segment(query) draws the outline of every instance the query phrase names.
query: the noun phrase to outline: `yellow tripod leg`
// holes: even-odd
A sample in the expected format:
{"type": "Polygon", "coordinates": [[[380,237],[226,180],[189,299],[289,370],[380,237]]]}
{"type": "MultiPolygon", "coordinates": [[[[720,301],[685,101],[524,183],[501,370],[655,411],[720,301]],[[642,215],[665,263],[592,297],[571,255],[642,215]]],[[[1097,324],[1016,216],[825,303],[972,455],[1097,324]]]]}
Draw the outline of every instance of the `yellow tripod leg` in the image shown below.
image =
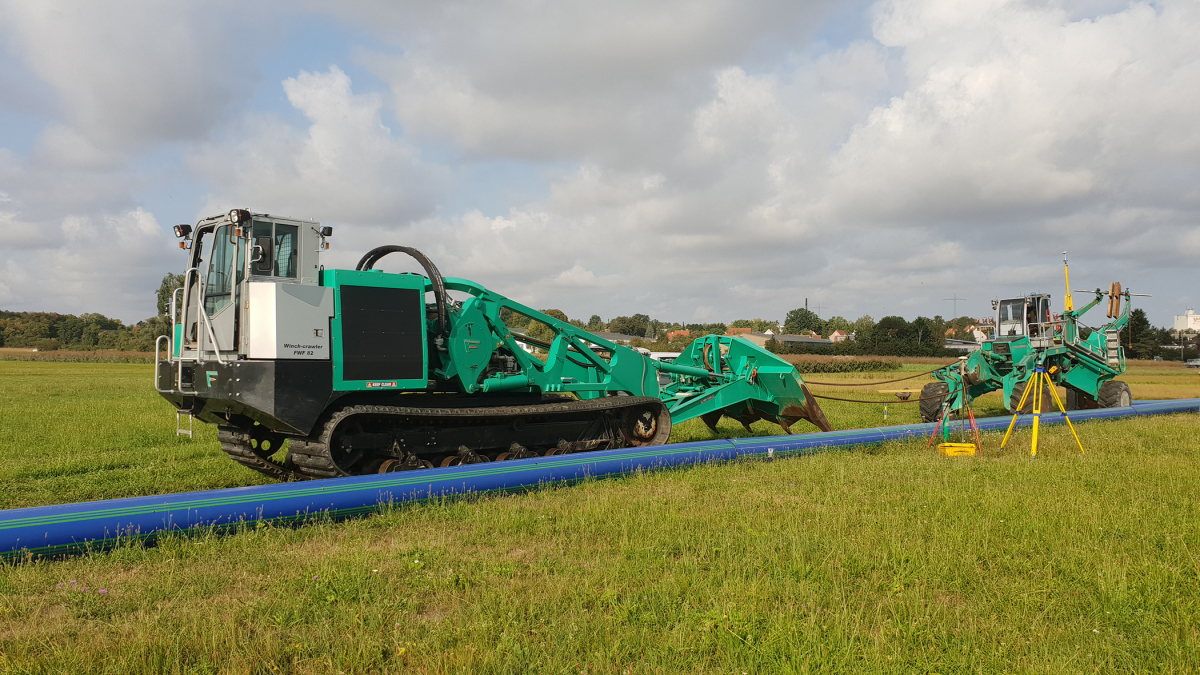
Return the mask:
{"type": "Polygon", "coordinates": [[[1031,457],[1036,458],[1038,445],[1039,426],[1042,400],[1042,385],[1041,378],[1044,373],[1035,372],[1034,377],[1030,383],[1036,387],[1034,394],[1032,436],[1031,457]]]}
{"type": "Polygon", "coordinates": [[[1017,411],[1015,411],[1012,419],[1000,446],[1000,449],[1004,449],[1005,446],[1010,437],[1020,413],[1023,408],[1030,393],[1030,389],[1027,387],[1023,393],[1017,408],[1017,411]]]}
{"type": "Polygon", "coordinates": [[[1081,442],[1066,411],[1061,399],[1058,395],[1056,390],[1051,386],[1051,390],[1054,399],[1067,424],[1081,451],[1081,454],[1086,454],[1081,442]]]}

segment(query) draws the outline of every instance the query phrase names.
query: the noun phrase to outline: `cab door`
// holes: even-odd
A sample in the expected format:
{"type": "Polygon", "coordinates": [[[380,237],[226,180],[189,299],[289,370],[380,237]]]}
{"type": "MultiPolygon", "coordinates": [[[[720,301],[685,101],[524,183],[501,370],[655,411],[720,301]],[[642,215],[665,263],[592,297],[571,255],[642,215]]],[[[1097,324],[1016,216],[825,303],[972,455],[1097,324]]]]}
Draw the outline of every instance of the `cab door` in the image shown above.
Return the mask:
{"type": "Polygon", "coordinates": [[[212,328],[211,337],[205,326],[200,326],[201,333],[198,342],[207,349],[215,349],[221,352],[236,352],[238,343],[240,305],[245,262],[245,250],[244,239],[236,234],[233,226],[226,224],[215,229],[207,267],[204,272],[204,311],[212,328]],[[211,344],[215,337],[216,345],[211,344]]]}

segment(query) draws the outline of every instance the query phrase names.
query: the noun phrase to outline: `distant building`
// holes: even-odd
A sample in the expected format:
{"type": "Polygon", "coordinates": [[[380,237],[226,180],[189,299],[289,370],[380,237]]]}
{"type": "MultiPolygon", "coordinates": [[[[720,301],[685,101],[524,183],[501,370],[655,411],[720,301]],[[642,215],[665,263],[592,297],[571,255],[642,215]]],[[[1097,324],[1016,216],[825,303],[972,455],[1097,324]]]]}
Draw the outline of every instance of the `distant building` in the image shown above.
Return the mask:
{"type": "Polygon", "coordinates": [[[1176,315],[1174,321],[1174,327],[1175,331],[1190,330],[1200,331],[1200,315],[1195,312],[1193,308],[1188,308],[1183,315],[1176,315]]]}
{"type": "Polygon", "coordinates": [[[589,331],[594,335],[602,339],[612,342],[622,344],[629,344],[633,339],[639,339],[635,336],[601,331],[589,331]]]}
{"type": "Polygon", "coordinates": [[[852,334],[846,332],[841,330],[836,330],[830,334],[829,339],[833,342],[837,343],[852,339],[852,334]]]}
{"type": "Polygon", "coordinates": [[[772,338],[781,343],[787,345],[801,344],[820,345],[832,345],[834,341],[806,335],[773,334],[769,333],[749,333],[741,336],[760,346],[765,346],[766,342],[772,338]]]}
{"type": "Polygon", "coordinates": [[[691,337],[690,330],[680,329],[681,330],[668,331],[666,334],[667,340],[670,341],[679,336],[687,337],[691,337]]]}
{"type": "Polygon", "coordinates": [[[977,342],[965,340],[951,339],[947,338],[945,341],[945,347],[949,349],[953,349],[965,352],[971,352],[980,349],[981,345],[977,342]]]}
{"type": "Polygon", "coordinates": [[[751,333],[752,329],[748,327],[730,327],[727,331],[727,335],[743,335],[751,333]]]}

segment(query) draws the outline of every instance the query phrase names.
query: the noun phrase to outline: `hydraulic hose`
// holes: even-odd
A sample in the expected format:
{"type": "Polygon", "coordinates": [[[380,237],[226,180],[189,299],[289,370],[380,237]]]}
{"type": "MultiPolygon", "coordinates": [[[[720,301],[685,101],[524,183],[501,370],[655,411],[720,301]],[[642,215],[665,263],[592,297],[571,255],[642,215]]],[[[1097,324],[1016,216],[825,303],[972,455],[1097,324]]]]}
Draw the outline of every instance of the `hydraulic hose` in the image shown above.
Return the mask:
{"type": "Polygon", "coordinates": [[[395,252],[405,253],[413,258],[422,266],[431,282],[437,307],[438,327],[439,335],[448,336],[446,308],[446,294],[443,277],[438,269],[429,258],[415,248],[396,245],[384,245],[371,250],[361,258],[355,269],[359,271],[371,270],[380,259],[389,254],[395,252]]]}

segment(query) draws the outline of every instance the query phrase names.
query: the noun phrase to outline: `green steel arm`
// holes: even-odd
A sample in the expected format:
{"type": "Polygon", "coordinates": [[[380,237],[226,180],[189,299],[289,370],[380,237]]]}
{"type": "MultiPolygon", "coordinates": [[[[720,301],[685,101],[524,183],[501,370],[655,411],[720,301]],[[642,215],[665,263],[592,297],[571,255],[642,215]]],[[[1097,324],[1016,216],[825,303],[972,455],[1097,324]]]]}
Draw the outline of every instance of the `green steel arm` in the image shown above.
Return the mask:
{"type": "Polygon", "coordinates": [[[482,378],[478,366],[472,369],[448,356],[438,374],[445,378],[457,377],[466,392],[529,391],[570,392],[584,399],[618,393],[659,397],[666,403],[675,423],[703,415],[723,414],[743,420],[752,418],[777,421],[786,428],[797,419],[809,419],[823,429],[829,426],[792,364],[743,338],[711,335],[694,340],[674,363],[663,363],[505,297],[467,279],[444,278],[445,289],[472,296],[451,311],[454,327],[446,350],[464,355],[458,361],[489,356],[495,348],[506,347],[520,365],[520,374],[482,378]],[[499,316],[504,308],[543,323],[553,332],[544,362],[523,350],[517,342],[528,339],[515,337],[499,316]],[[461,348],[461,341],[482,339],[475,332],[459,330],[459,325],[485,324],[489,349],[473,352],[461,348]],[[658,372],[668,374],[672,381],[660,389],[658,372]]]}

